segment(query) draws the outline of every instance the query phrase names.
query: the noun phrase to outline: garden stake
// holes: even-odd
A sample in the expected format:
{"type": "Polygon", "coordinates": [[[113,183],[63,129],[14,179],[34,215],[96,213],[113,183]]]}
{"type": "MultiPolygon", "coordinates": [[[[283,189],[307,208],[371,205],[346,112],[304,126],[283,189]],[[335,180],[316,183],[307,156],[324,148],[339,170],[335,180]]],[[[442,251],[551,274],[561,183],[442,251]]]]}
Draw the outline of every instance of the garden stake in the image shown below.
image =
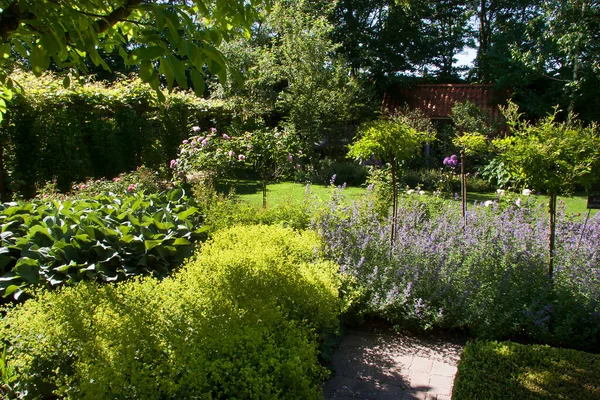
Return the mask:
{"type": "Polygon", "coordinates": [[[578,251],[580,246],[581,241],[583,237],[584,232],[589,218],[591,209],[588,209],[585,221],[578,241],[575,253],[577,254],[578,251]]]}

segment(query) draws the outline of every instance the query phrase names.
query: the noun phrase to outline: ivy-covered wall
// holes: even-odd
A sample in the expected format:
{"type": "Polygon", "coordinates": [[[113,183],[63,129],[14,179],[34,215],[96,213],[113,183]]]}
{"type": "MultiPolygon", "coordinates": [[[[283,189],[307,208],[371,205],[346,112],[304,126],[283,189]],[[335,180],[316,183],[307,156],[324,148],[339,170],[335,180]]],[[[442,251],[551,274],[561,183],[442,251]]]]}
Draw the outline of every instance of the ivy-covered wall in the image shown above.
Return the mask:
{"type": "Polygon", "coordinates": [[[88,82],[72,79],[67,90],[63,85],[63,79],[48,75],[37,78],[32,75],[20,72],[13,76],[21,87],[19,92],[9,103],[5,118],[0,126],[0,140],[4,182],[0,190],[5,201],[10,193],[17,193],[27,198],[34,195],[36,187],[54,179],[61,190],[68,190],[72,183],[88,178],[113,177],[122,172],[132,170],[142,164],[157,170],[167,167],[170,159],[176,158],[178,145],[189,136],[191,126],[198,125],[205,128],[228,124],[232,116],[232,107],[224,101],[202,99],[189,92],[174,92],[168,95],[165,102],[159,104],[153,91],[138,79],[124,79],[110,85],[97,82],[88,82]]]}

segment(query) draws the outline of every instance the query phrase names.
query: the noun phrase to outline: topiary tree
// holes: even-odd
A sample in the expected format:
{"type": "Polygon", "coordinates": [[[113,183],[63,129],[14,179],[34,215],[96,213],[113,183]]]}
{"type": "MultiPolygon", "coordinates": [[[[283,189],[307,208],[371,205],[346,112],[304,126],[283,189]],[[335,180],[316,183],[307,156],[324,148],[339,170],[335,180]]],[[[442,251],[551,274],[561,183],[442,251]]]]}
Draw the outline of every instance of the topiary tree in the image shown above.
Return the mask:
{"type": "Polygon", "coordinates": [[[421,154],[422,145],[435,139],[435,132],[419,131],[410,127],[401,116],[395,116],[388,119],[381,119],[362,125],[359,130],[359,135],[357,139],[349,148],[348,157],[361,161],[365,161],[373,157],[389,164],[391,168],[392,180],[392,229],[390,241],[394,243],[396,226],[398,197],[398,181],[405,165],[410,160],[421,154]]]}
{"type": "Polygon", "coordinates": [[[548,275],[552,279],[554,271],[555,227],[557,195],[572,193],[576,185],[581,185],[587,188],[591,186],[600,167],[600,133],[597,125],[583,126],[574,118],[570,118],[570,123],[558,123],[555,118],[557,111],[535,124],[523,121],[515,103],[510,103],[504,111],[512,135],[505,138],[493,141],[513,178],[535,189],[545,190],[550,197],[549,204],[550,223],[549,232],[549,254],[548,275]]]}

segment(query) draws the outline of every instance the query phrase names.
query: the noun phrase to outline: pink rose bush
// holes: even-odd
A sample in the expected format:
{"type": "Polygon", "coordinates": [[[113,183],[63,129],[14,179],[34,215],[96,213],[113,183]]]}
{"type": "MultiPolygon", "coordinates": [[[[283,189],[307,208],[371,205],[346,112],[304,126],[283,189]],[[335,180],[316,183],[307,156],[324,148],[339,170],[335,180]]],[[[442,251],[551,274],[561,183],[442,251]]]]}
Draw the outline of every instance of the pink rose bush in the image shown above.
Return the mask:
{"type": "Polygon", "coordinates": [[[190,181],[194,177],[203,176],[215,179],[226,175],[239,168],[251,168],[259,173],[262,180],[269,181],[289,174],[301,168],[301,160],[304,156],[300,148],[297,136],[287,131],[276,129],[265,129],[237,134],[230,132],[218,132],[216,128],[210,128],[205,134],[197,127],[192,127],[192,136],[182,142],[180,146],[178,158],[170,161],[170,167],[173,172],[174,180],[190,181]]]}

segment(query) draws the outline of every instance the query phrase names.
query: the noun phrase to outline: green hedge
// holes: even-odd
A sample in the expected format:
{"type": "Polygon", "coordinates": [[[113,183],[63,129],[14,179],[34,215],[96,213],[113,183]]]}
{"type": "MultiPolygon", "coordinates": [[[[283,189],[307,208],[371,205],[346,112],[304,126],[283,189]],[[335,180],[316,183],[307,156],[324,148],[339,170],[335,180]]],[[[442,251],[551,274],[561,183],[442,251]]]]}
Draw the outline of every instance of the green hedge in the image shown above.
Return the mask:
{"type": "Polygon", "coordinates": [[[230,399],[322,399],[321,384],[328,371],[318,363],[320,333],[335,330],[342,305],[338,296],[339,284],[336,265],[321,260],[316,252],[319,242],[315,234],[276,227],[255,226],[221,231],[176,275],[161,281],[149,278],[113,285],[80,284],[57,291],[40,293],[38,298],[10,309],[0,323],[0,334],[8,344],[8,365],[16,369],[17,381],[12,386],[13,393],[28,391],[27,399],[55,395],[60,398],[97,399],[133,398],[150,399],[230,399]]]}
{"type": "Polygon", "coordinates": [[[481,399],[513,399],[517,400],[538,399],[574,399],[583,400],[600,399],[600,355],[571,350],[538,345],[523,345],[510,342],[495,342],[479,341],[466,345],[459,363],[452,398],[456,400],[481,399]]]}
{"type": "Polygon", "coordinates": [[[56,180],[58,187],[64,191],[68,190],[72,182],[82,181],[89,177],[112,177],[143,164],[155,170],[167,167],[170,159],[176,158],[179,144],[190,135],[190,129],[194,125],[205,127],[228,124],[232,116],[232,108],[227,102],[201,99],[188,92],[175,92],[169,95],[164,103],[159,104],[153,91],[139,80],[123,80],[110,84],[84,82],[72,79],[69,89],[63,88],[61,79],[48,75],[37,78],[32,75],[18,72],[12,77],[23,89],[9,103],[5,118],[0,126],[0,134],[5,172],[11,190],[27,197],[35,195],[35,188],[47,181],[56,180]]]}

